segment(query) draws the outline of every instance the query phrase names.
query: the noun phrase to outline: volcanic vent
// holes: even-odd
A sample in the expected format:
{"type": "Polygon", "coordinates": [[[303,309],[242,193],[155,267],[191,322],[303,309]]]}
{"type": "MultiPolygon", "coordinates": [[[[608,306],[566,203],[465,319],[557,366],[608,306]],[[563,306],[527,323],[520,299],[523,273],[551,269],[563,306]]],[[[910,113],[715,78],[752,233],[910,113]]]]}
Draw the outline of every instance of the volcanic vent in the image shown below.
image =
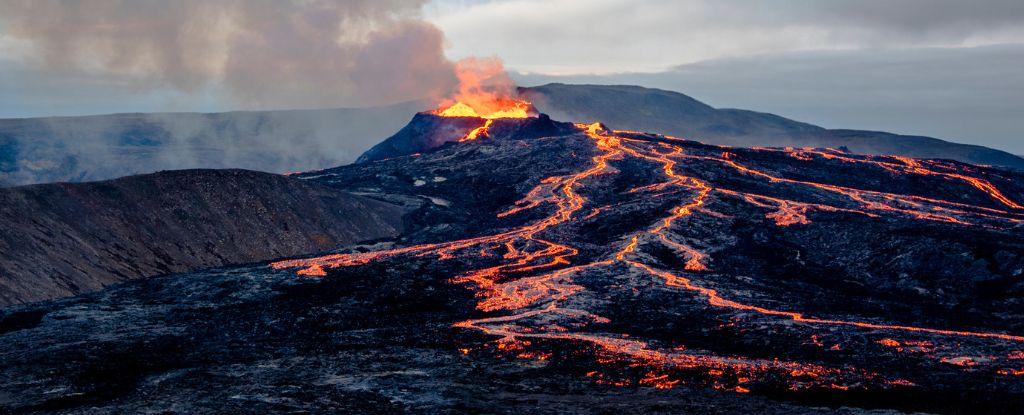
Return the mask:
{"type": "Polygon", "coordinates": [[[436,109],[416,114],[407,126],[360,156],[355,163],[361,163],[417,153],[436,148],[450,142],[470,141],[485,137],[495,139],[513,138],[524,139],[567,135],[578,131],[572,124],[552,121],[546,114],[540,114],[532,104],[518,96],[518,92],[502,67],[499,59],[470,59],[460,61],[455,67],[460,85],[451,98],[442,100],[436,109]]]}
{"type": "Polygon", "coordinates": [[[402,130],[373,147],[358,158],[357,163],[367,162],[427,151],[451,142],[472,141],[483,137],[497,139],[513,138],[524,139],[567,135],[577,132],[573,124],[554,121],[545,114],[540,114],[529,102],[508,98],[495,98],[492,104],[484,107],[489,109],[479,111],[469,105],[459,102],[430,111],[418,113],[402,130]]]}

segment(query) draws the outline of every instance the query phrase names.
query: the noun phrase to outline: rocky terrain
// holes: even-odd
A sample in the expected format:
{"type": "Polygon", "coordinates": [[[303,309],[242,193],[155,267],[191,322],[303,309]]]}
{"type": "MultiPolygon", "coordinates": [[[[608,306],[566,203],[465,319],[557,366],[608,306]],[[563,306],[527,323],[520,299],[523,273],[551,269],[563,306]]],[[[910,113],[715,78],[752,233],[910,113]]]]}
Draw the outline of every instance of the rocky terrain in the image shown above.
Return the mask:
{"type": "MultiPolygon", "coordinates": [[[[357,164],[297,175],[305,181],[384,201],[429,200],[405,215],[403,234],[308,257],[137,280],[75,297],[0,310],[0,406],[12,413],[158,412],[163,413],[400,413],[899,413],[1019,413],[1024,393],[1024,177],[1016,172],[941,160],[859,156],[841,151],[728,148],[660,135],[609,130],[602,125],[570,125],[542,119],[484,121],[419,114],[409,131],[446,131],[452,141],[427,150],[389,145],[388,154],[357,164]],[[538,123],[554,126],[555,135],[514,134],[517,128],[538,123]]],[[[438,139],[399,134],[395,142],[438,144],[438,139]]]]}
{"type": "Polygon", "coordinates": [[[341,192],[320,185],[278,175],[240,170],[187,170],[156,173],[101,182],[73,184],[61,183],[0,189],[0,222],[5,225],[0,237],[0,306],[83,293],[130,279],[229,264],[246,263],[325,250],[363,240],[396,236],[401,230],[404,207],[341,192]]]}
{"type": "MultiPolygon", "coordinates": [[[[353,162],[357,156],[407,124],[412,113],[434,107],[433,102],[416,101],[381,107],[310,110],[235,112],[206,114],[188,113],[133,114],[0,120],[0,186],[6,186],[61,181],[91,181],[171,169],[206,168],[239,168],[279,173],[326,168],[353,162]]],[[[1024,158],[998,150],[923,137],[854,130],[832,130],[766,113],[734,109],[717,109],[681,93],[631,86],[581,85],[551,84],[519,90],[541,109],[558,120],[581,122],[601,121],[616,129],[643,131],[691,138],[708,143],[743,146],[782,147],[844,147],[859,154],[892,154],[912,157],[949,159],[979,164],[1024,168],[1024,158]]]]}

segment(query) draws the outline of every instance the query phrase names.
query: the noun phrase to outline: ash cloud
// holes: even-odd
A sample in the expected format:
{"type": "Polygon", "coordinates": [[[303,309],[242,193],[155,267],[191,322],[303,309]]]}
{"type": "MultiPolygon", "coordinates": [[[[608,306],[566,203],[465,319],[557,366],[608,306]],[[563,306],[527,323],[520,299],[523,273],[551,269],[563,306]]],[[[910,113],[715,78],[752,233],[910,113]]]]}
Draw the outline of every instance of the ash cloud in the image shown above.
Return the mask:
{"type": "Polygon", "coordinates": [[[38,0],[10,0],[1,2],[0,31],[27,47],[20,59],[40,70],[39,76],[119,76],[138,90],[171,89],[197,95],[211,88],[224,91],[234,106],[251,109],[381,105],[426,97],[440,97],[455,86],[453,64],[443,55],[444,33],[421,18],[422,0],[234,0],[216,1],[102,0],[80,1],[38,0]]]}

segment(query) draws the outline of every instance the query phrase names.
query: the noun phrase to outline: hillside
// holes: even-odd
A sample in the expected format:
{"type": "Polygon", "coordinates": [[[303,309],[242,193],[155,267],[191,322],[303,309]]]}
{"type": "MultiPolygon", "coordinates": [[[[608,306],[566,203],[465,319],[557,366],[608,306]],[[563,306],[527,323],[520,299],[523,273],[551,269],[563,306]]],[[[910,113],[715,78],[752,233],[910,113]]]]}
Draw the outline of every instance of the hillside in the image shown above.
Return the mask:
{"type": "Polygon", "coordinates": [[[74,184],[60,183],[0,189],[0,222],[5,227],[0,236],[0,306],[79,294],[136,278],[297,255],[331,248],[363,240],[395,236],[401,229],[402,207],[337,191],[284,176],[240,170],[189,170],[164,172],[100,182],[74,184]]]}

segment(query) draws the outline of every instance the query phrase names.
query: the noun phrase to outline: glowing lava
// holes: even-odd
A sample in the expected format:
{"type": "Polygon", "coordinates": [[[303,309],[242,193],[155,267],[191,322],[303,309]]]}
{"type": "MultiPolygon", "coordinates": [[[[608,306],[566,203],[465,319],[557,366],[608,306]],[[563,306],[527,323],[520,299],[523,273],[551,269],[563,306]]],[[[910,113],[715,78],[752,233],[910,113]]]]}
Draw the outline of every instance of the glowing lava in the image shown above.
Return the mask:
{"type": "Polygon", "coordinates": [[[490,120],[504,118],[527,118],[531,116],[532,106],[526,101],[510,99],[500,99],[495,102],[489,110],[480,112],[466,104],[458,102],[446,108],[437,110],[433,113],[437,115],[445,117],[472,117],[489,119],[490,120]]]}
{"type": "MultiPolygon", "coordinates": [[[[691,295],[695,300],[736,317],[751,315],[808,326],[835,326],[875,333],[947,337],[952,348],[965,339],[999,342],[1024,342],[1023,335],[932,328],[813,317],[729,298],[737,294],[721,292],[698,280],[712,269],[709,253],[685,243],[689,241],[673,232],[684,220],[697,215],[723,216],[707,208],[712,201],[737,200],[768,212],[764,216],[779,226],[798,226],[810,223],[809,213],[817,211],[842,212],[876,219],[886,214],[964,226],[997,223],[1012,227],[1024,223],[1021,213],[917,196],[901,195],[791,179],[745,166],[734,153],[722,152],[721,156],[691,155],[671,137],[648,140],[633,133],[611,132],[599,124],[577,125],[580,134],[590,139],[596,152],[589,167],[577,173],[545,178],[498,218],[506,218],[547,205],[554,210],[536,221],[495,234],[434,244],[425,244],[372,252],[334,255],[272,263],[273,268],[301,268],[300,275],[322,276],[331,268],[355,266],[398,256],[435,257],[440,260],[475,256],[499,263],[454,275],[451,281],[472,286],[478,295],[477,309],[496,315],[459,322],[456,327],[478,330],[497,337],[496,348],[523,356],[547,359],[550,354],[522,351],[532,344],[526,339],[563,341],[591,346],[603,364],[639,365],[652,368],[636,384],[668,389],[680,381],[664,371],[699,371],[711,379],[713,388],[744,393],[750,392],[756,379],[766,377],[789,379],[791,389],[814,387],[844,390],[869,382],[892,386],[914,385],[905,379],[890,379],[860,369],[781,360],[715,355],[682,347],[663,348],[626,335],[599,331],[610,320],[583,308],[574,301],[587,288],[573,280],[585,272],[635,276],[661,288],[691,295]],[[611,206],[593,206],[578,190],[589,180],[617,172],[611,164],[624,160],[654,164],[663,181],[634,188],[626,193],[648,198],[673,196],[679,200],[667,213],[596,254],[581,254],[581,249],[557,238],[554,228],[595,220],[611,206]],[[816,191],[847,201],[840,206],[791,200],[712,186],[710,182],[676,172],[679,162],[712,162],[763,183],[810,187],[816,191]],[[685,265],[681,270],[666,270],[651,259],[649,247],[665,248],[679,255],[685,265]]],[[[928,169],[912,159],[879,164],[902,174],[936,176],[967,183],[1009,210],[1020,206],[985,180],[961,174],[928,169]]],[[[474,108],[459,102],[438,113],[443,116],[481,116],[474,108]]],[[[497,111],[483,114],[489,121],[463,139],[472,140],[487,132],[491,119],[510,114],[521,115],[518,109],[512,112],[497,111]]],[[[801,160],[813,157],[848,157],[827,152],[811,153],[788,150],[801,160]]],[[[912,344],[886,337],[876,341],[883,346],[899,348],[912,344]]],[[[630,384],[591,372],[596,381],[612,384],[630,384]]],[[[877,162],[850,158],[865,163],[877,162]]]]}
{"type": "Polygon", "coordinates": [[[501,61],[495,58],[470,58],[457,62],[455,69],[459,82],[459,86],[453,97],[442,102],[441,107],[432,113],[445,117],[472,117],[489,119],[510,118],[525,118],[537,115],[531,104],[516,97],[514,84],[504,71],[501,61]]]}

